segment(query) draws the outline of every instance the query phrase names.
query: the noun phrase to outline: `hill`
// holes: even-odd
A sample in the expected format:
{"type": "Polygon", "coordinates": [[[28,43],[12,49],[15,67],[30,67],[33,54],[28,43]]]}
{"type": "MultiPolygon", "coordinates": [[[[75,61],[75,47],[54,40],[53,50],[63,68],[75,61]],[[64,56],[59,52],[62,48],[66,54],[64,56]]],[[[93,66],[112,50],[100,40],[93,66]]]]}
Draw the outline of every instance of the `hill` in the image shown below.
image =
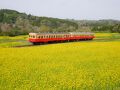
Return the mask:
{"type": "Polygon", "coordinates": [[[26,15],[28,14],[18,12],[18,11],[6,9],[1,9],[0,12],[0,35],[7,35],[12,36],[21,35],[25,35],[29,33],[30,32],[105,32],[120,33],[120,21],[118,20],[111,20],[113,19],[105,20],[76,20],[62,19],[46,17],[41,17],[30,15],[32,14],[26,15]]]}
{"type": "Polygon", "coordinates": [[[115,20],[110,19],[106,20],[70,20],[68,21],[72,21],[78,24],[78,31],[83,31],[84,28],[84,31],[97,32],[119,32],[120,34],[120,21],[119,20],[115,20]]]}
{"type": "Polygon", "coordinates": [[[17,35],[24,35],[29,33],[30,32],[64,32],[73,31],[77,29],[78,29],[78,24],[77,24],[74,22],[61,19],[54,18],[42,17],[35,16],[28,14],[30,15],[24,14],[26,13],[21,13],[14,10],[5,9],[1,9],[0,12],[0,35],[8,35],[12,36],[17,35]]]}

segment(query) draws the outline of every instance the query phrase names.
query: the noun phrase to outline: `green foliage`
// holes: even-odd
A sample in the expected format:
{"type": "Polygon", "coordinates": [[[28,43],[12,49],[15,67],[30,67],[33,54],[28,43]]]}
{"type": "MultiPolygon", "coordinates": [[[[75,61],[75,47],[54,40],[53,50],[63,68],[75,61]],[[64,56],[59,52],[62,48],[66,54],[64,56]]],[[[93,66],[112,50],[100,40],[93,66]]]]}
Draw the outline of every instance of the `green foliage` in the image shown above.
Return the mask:
{"type": "Polygon", "coordinates": [[[118,24],[120,24],[120,21],[116,20],[71,20],[61,19],[45,17],[40,17],[34,16],[30,14],[28,15],[24,13],[20,13],[14,10],[5,9],[1,9],[0,12],[0,35],[7,35],[11,36],[20,35],[25,35],[29,33],[30,32],[111,32],[113,33],[120,32],[118,24]],[[43,28],[44,25],[44,29],[41,28],[43,28]],[[47,30],[45,30],[46,27],[47,30]]]}
{"type": "Polygon", "coordinates": [[[111,32],[119,32],[120,34],[120,24],[116,24],[113,28],[111,32]]]}
{"type": "Polygon", "coordinates": [[[2,27],[0,34],[1,35],[7,35],[11,36],[16,35],[24,35],[29,33],[30,32],[65,32],[63,31],[67,32],[71,29],[72,30],[78,29],[78,25],[75,23],[74,22],[61,19],[53,18],[44,17],[40,17],[24,14],[26,13],[20,13],[14,10],[5,9],[1,9],[0,12],[0,18],[1,16],[0,21],[0,27],[2,27]],[[43,29],[44,30],[40,29],[44,26],[44,28],[48,29],[47,30],[43,29]],[[8,29],[11,29],[11,32],[9,32],[10,30],[8,29]],[[75,28],[70,28],[70,27],[74,27],[75,28]],[[66,27],[63,26],[66,25],[66,27]],[[6,27],[7,25],[7,29],[6,27]],[[49,26],[49,30],[48,28],[49,26]]]}
{"type": "MultiPolygon", "coordinates": [[[[79,31],[89,31],[91,30],[91,32],[111,32],[115,33],[119,31],[118,30],[116,31],[114,30],[114,26],[115,28],[117,24],[120,24],[120,21],[116,20],[77,20],[79,21],[71,20],[73,21],[77,23],[78,23],[79,29],[79,31]],[[86,29],[83,30],[84,27],[86,27],[89,29],[85,30],[86,29]],[[82,30],[80,30],[81,28],[82,30]]],[[[117,27],[117,29],[118,29],[118,28],[117,27]]]]}

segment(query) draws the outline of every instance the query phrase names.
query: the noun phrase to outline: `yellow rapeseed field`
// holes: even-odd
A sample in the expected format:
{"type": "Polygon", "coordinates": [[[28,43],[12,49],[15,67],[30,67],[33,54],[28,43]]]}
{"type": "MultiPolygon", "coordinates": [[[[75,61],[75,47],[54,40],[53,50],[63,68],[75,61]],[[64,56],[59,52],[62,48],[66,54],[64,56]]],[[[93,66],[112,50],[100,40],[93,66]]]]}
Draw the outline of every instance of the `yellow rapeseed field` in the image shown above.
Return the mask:
{"type": "Polygon", "coordinates": [[[28,40],[29,36],[27,35],[22,35],[20,36],[16,36],[12,37],[8,36],[0,36],[0,40],[3,39],[16,40],[28,40]]]}
{"type": "Polygon", "coordinates": [[[99,42],[94,42],[96,41],[88,42],[82,42],[64,43],[48,45],[31,47],[19,48],[4,48],[0,47],[0,90],[42,90],[44,89],[49,90],[47,89],[54,90],[85,90],[119,90],[120,88],[120,41],[115,40],[117,41],[99,42]]]}
{"type": "Polygon", "coordinates": [[[95,37],[97,37],[93,39],[102,39],[115,38],[120,38],[120,33],[95,33],[95,37]]]}

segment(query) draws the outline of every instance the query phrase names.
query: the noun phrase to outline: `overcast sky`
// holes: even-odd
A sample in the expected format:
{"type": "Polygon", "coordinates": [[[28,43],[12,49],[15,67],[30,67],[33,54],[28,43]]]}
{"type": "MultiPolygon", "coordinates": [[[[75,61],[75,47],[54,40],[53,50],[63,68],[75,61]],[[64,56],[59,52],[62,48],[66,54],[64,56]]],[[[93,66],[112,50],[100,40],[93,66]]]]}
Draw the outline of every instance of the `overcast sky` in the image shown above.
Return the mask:
{"type": "Polygon", "coordinates": [[[37,16],[42,16],[58,18],[67,19],[77,19],[81,20],[86,19],[92,20],[105,19],[116,19],[120,20],[120,0],[0,0],[0,9],[9,9],[16,10],[20,12],[25,12],[23,13],[31,14],[37,16]]]}

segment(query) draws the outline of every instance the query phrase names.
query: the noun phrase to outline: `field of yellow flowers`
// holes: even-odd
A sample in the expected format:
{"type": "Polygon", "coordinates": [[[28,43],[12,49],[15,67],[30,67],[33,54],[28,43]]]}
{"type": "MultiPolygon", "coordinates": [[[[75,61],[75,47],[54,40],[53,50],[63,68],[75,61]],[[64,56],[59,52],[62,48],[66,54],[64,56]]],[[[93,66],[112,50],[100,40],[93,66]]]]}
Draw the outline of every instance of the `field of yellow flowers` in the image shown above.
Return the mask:
{"type": "Polygon", "coordinates": [[[41,90],[45,89],[56,90],[83,90],[81,89],[90,90],[119,90],[120,88],[120,40],[114,40],[116,41],[100,42],[93,41],[91,42],[82,42],[64,43],[48,45],[31,47],[15,48],[6,48],[0,47],[0,90],[41,90]]]}

